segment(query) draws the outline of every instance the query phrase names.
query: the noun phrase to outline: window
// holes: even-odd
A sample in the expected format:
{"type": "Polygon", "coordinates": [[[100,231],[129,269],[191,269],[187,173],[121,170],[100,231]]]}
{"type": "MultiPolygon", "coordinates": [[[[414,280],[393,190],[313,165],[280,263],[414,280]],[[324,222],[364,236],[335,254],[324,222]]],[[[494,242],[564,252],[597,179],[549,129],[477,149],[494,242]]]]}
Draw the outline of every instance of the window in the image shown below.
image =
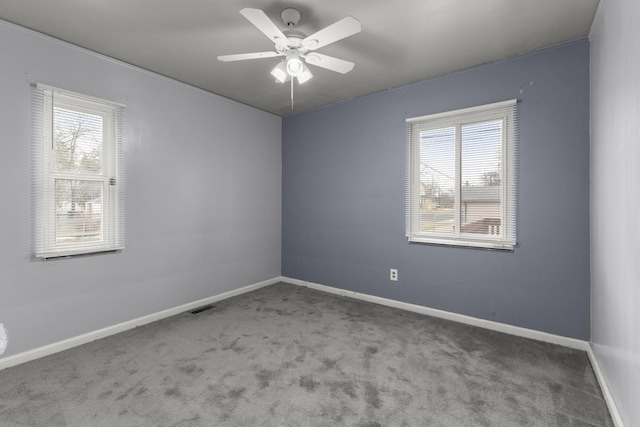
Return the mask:
{"type": "Polygon", "coordinates": [[[123,190],[121,156],[122,105],[38,84],[33,90],[33,127],[34,151],[33,174],[35,222],[35,257],[48,258],[117,250],[124,246],[123,209],[123,190]]]}
{"type": "Polygon", "coordinates": [[[516,243],[515,128],[515,116],[516,100],[425,116],[407,119],[408,152],[407,209],[407,238],[413,242],[501,249],[512,249],[516,243]]]}

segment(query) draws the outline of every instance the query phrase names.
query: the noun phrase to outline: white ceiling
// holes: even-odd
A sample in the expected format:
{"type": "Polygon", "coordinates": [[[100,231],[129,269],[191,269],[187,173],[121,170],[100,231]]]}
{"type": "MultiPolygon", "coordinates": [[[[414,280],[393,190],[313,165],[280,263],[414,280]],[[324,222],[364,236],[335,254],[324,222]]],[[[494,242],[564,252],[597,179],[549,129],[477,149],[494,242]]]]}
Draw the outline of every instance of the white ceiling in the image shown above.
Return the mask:
{"type": "Polygon", "coordinates": [[[248,0],[244,1],[198,0],[0,0],[0,18],[255,107],[283,116],[372,93],[587,36],[599,0],[248,0]],[[276,83],[269,72],[280,60],[273,58],[224,63],[215,59],[219,55],[273,50],[273,43],[238,12],[245,7],[262,9],[279,27],[285,29],[279,15],[284,8],[295,6],[303,15],[297,29],[309,35],[349,15],[361,21],[362,32],[322,48],[317,52],[356,62],[353,71],[344,75],[311,66],[314,78],[303,85],[294,87],[294,110],[291,109],[290,86],[276,83]]]}

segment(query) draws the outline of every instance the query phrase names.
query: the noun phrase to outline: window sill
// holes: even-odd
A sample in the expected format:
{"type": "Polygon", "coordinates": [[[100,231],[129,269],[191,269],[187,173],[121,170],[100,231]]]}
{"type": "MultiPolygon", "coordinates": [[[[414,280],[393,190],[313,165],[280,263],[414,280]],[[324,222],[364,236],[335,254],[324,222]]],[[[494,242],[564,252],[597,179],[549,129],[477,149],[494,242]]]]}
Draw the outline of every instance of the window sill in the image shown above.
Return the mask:
{"type": "Polygon", "coordinates": [[[95,255],[105,253],[120,251],[124,249],[124,246],[120,247],[111,247],[95,248],[80,250],[75,250],[61,251],[42,253],[36,253],[35,258],[45,261],[46,260],[51,260],[56,259],[90,255],[95,255]]]}
{"type": "Polygon", "coordinates": [[[427,244],[445,246],[470,248],[487,249],[506,251],[513,251],[515,247],[515,242],[500,240],[479,240],[462,237],[458,238],[450,238],[427,236],[406,235],[409,243],[427,244]]]}

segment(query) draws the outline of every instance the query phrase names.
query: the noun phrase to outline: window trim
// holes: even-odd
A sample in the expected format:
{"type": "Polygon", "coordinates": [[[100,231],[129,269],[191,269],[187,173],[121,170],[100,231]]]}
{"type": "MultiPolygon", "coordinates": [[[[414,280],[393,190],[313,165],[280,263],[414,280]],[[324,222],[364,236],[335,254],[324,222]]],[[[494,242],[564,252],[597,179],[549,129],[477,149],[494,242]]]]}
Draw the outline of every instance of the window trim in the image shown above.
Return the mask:
{"type": "MultiPolygon", "coordinates": [[[[516,99],[406,119],[407,131],[407,154],[406,237],[410,243],[421,243],[441,245],[506,250],[513,250],[516,244],[516,190],[517,122],[516,99]],[[477,238],[471,233],[462,233],[457,226],[454,235],[441,233],[420,231],[420,131],[454,126],[458,129],[465,124],[476,123],[491,120],[504,120],[502,144],[501,169],[501,213],[504,222],[501,226],[501,236],[483,235],[477,238]]],[[[460,224],[461,173],[461,149],[460,132],[456,132],[455,154],[456,170],[456,185],[454,215],[454,224],[460,224]]]]}
{"type": "Polygon", "coordinates": [[[32,127],[33,151],[33,204],[35,224],[34,243],[34,258],[46,259],[104,252],[111,252],[124,249],[124,187],[122,157],[123,104],[53,87],[48,85],[37,84],[32,87],[32,101],[33,123],[32,127]],[[100,174],[67,173],[57,171],[55,167],[53,111],[58,107],[101,116],[103,120],[103,166],[107,168],[100,174]],[[55,240],[56,211],[53,197],[56,179],[76,179],[103,183],[102,240],[97,242],[86,242],[60,245],[55,240]]]}

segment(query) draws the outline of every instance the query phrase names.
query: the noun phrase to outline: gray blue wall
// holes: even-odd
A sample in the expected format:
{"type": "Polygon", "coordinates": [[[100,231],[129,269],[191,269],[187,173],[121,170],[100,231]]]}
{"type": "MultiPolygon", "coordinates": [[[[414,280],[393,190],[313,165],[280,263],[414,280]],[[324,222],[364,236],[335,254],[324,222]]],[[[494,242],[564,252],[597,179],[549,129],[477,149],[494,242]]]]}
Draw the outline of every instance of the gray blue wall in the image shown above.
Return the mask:
{"type": "Polygon", "coordinates": [[[0,251],[0,321],[10,333],[5,357],[254,283],[280,276],[281,259],[281,118],[111,60],[0,21],[0,251]],[[126,249],[120,253],[43,262],[31,260],[30,227],[30,83],[40,82],[127,104],[127,125],[124,151],[126,183],[126,249]]]}
{"type": "Polygon", "coordinates": [[[626,427],[640,426],[640,190],[640,27],[637,20],[640,15],[640,3],[636,0],[601,0],[600,11],[592,27],[591,79],[592,108],[591,119],[592,130],[591,137],[591,240],[592,262],[591,266],[592,298],[592,347],[626,427]]]}
{"type": "Polygon", "coordinates": [[[579,41],[400,88],[306,113],[290,116],[283,120],[283,191],[282,272],[284,276],[579,339],[590,339],[589,308],[589,42],[579,41]],[[518,247],[512,252],[504,252],[410,244],[405,239],[405,118],[511,99],[520,99],[520,155],[518,219],[518,247]],[[399,282],[389,282],[389,268],[399,268],[399,282]]]}

